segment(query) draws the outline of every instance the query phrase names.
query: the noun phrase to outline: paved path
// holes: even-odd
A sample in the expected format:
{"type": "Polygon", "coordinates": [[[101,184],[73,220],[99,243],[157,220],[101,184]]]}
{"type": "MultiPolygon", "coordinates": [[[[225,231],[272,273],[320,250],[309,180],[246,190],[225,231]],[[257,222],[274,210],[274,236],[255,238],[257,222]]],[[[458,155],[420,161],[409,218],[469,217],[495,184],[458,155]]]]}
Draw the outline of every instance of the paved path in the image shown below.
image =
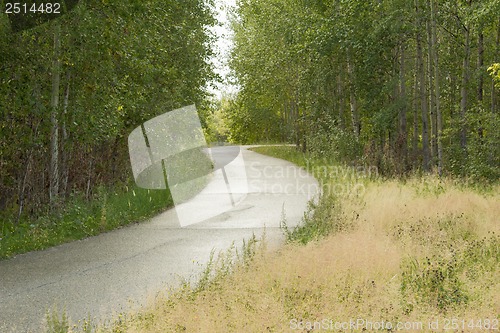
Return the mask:
{"type": "MultiPolygon", "coordinates": [[[[211,203],[216,214],[203,219],[198,213],[196,223],[180,223],[176,209],[171,209],[146,222],[83,240],[55,247],[47,250],[20,255],[12,259],[0,262],[0,332],[39,332],[48,308],[64,309],[73,321],[90,317],[101,320],[119,312],[141,305],[147,298],[166,286],[177,286],[181,278],[192,279],[202,270],[212,250],[218,251],[228,249],[234,241],[237,246],[254,234],[259,238],[266,229],[266,236],[271,244],[278,244],[283,240],[279,225],[283,209],[289,226],[296,225],[300,220],[309,200],[316,194],[317,184],[314,179],[288,162],[254,153],[243,148],[238,158],[234,159],[234,148],[221,147],[212,150],[217,164],[226,165],[230,186],[233,178],[241,176],[238,167],[231,169],[231,163],[243,165],[247,180],[247,193],[236,193],[232,199],[234,205],[221,212],[217,201],[211,203]]],[[[206,203],[208,195],[203,192],[183,205],[196,214],[196,202],[206,203]]],[[[214,176],[207,189],[220,180],[220,174],[214,176]]]]}

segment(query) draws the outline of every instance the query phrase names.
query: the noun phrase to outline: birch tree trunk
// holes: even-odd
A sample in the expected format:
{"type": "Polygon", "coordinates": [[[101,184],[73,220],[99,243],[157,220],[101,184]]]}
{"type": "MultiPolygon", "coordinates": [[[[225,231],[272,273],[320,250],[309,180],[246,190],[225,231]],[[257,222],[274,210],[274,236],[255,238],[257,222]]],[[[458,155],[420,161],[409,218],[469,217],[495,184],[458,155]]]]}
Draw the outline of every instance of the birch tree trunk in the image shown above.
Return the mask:
{"type": "Polygon", "coordinates": [[[430,50],[433,61],[434,71],[434,86],[435,104],[435,108],[437,119],[437,138],[438,160],[438,172],[439,176],[442,176],[443,166],[443,144],[442,140],[443,134],[443,125],[442,114],[440,106],[440,77],[439,62],[437,48],[437,40],[436,17],[436,4],[435,0],[431,0],[431,23],[432,39],[431,37],[432,45],[431,50],[430,50]]]}
{"type": "Polygon", "coordinates": [[[434,76],[435,78],[435,70],[433,58],[433,54],[432,50],[434,46],[433,44],[432,31],[432,23],[428,21],[426,25],[427,29],[428,53],[428,64],[427,62],[428,70],[429,97],[429,102],[431,137],[431,158],[433,162],[435,158],[438,155],[437,150],[437,138],[438,134],[437,123],[435,92],[434,94],[435,89],[434,84],[435,86],[434,76]]]}
{"type": "Polygon", "coordinates": [[[400,136],[401,154],[403,166],[403,170],[406,170],[408,157],[407,146],[408,135],[407,126],[407,106],[406,102],[407,98],[406,93],[406,82],[405,75],[406,77],[405,58],[405,45],[402,44],[400,47],[400,68],[399,72],[400,88],[399,87],[400,98],[404,101],[399,111],[399,119],[400,131],[399,129],[400,136]]]}
{"type": "MultiPolygon", "coordinates": [[[[478,56],[477,61],[478,79],[477,96],[479,107],[479,112],[483,113],[484,109],[483,101],[484,93],[484,78],[483,74],[484,58],[484,35],[481,26],[478,37],[478,56]]],[[[481,118],[479,122],[478,134],[481,144],[483,140],[483,126],[481,118]]]]}
{"type": "Polygon", "coordinates": [[[484,77],[483,73],[484,59],[484,34],[481,28],[479,29],[481,29],[478,35],[478,54],[477,62],[478,74],[478,78],[477,97],[480,104],[482,106],[484,91],[484,77]]]}
{"type": "Polygon", "coordinates": [[[462,123],[461,127],[460,144],[462,149],[466,152],[467,142],[467,138],[466,133],[467,129],[466,122],[466,118],[468,98],[468,93],[467,88],[469,81],[470,52],[470,24],[464,27],[464,39],[465,43],[464,50],[464,55],[462,73],[461,98],[460,107],[460,115],[462,123]]]}
{"type": "Polygon", "coordinates": [[[57,199],[59,192],[59,113],[59,97],[60,75],[60,62],[59,58],[60,48],[60,25],[56,24],[54,27],[54,50],[52,64],[52,79],[51,102],[51,142],[50,147],[51,147],[50,170],[50,187],[49,189],[50,201],[53,202],[57,199]]]}
{"type": "MultiPolygon", "coordinates": [[[[418,153],[418,143],[419,139],[418,124],[418,99],[419,101],[418,94],[418,75],[415,75],[413,85],[414,83],[413,90],[413,131],[412,148],[413,154],[412,152],[413,166],[414,168],[418,167],[417,159],[418,153]]],[[[415,68],[416,70],[418,67],[418,59],[416,59],[415,68]]]]}
{"type": "Polygon", "coordinates": [[[70,89],[71,74],[68,70],[66,80],[66,87],[64,96],[63,107],[63,112],[62,137],[62,169],[63,167],[62,176],[62,187],[61,191],[65,196],[67,193],[68,182],[69,176],[69,162],[70,158],[69,141],[69,136],[67,128],[67,114],[68,110],[70,89]]]}
{"type": "MultiPolygon", "coordinates": [[[[498,102],[498,91],[496,87],[495,88],[495,83],[493,79],[491,82],[491,113],[495,113],[497,108],[498,102]]],[[[499,17],[497,25],[496,48],[495,46],[495,57],[500,60],[500,17],[499,17]]]]}
{"type": "Polygon", "coordinates": [[[359,139],[360,131],[360,127],[358,110],[355,91],[354,88],[354,73],[352,63],[350,57],[349,50],[347,56],[347,67],[349,82],[349,96],[351,115],[351,119],[353,128],[353,132],[356,138],[359,139]]]}
{"type": "Polygon", "coordinates": [[[345,111],[344,110],[345,102],[343,88],[342,84],[343,84],[340,72],[337,77],[337,90],[338,98],[339,116],[340,124],[341,128],[345,130],[346,126],[344,120],[344,115],[345,111]]]}
{"type": "Polygon", "coordinates": [[[420,102],[421,109],[422,131],[422,142],[423,162],[422,166],[424,171],[429,171],[429,163],[430,159],[429,146],[428,115],[428,107],[426,95],[425,78],[425,74],[423,54],[422,45],[422,37],[420,29],[417,28],[421,26],[422,21],[420,17],[420,13],[418,0],[415,0],[415,4],[417,20],[416,44],[417,50],[417,63],[418,91],[420,102]]]}

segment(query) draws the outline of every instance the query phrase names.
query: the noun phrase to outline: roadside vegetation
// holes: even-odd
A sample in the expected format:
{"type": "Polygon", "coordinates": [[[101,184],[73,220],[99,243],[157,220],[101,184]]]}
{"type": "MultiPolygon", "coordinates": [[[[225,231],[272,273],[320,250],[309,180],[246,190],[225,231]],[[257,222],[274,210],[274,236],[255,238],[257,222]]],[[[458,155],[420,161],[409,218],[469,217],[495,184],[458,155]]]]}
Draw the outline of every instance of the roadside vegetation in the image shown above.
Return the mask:
{"type": "Polygon", "coordinates": [[[102,187],[98,189],[96,194],[91,201],[82,196],[73,196],[64,207],[42,213],[36,218],[30,218],[23,216],[19,221],[15,218],[6,214],[0,217],[0,259],[8,258],[18,254],[46,248],[68,242],[96,235],[131,223],[143,221],[149,217],[153,216],[172,205],[172,200],[167,190],[145,190],[132,184],[128,186],[124,185],[113,190],[102,187]]]}
{"type": "MultiPolygon", "coordinates": [[[[253,150],[289,160],[308,169],[322,181],[324,195],[305,215],[303,225],[291,230],[284,227],[288,242],[275,253],[266,249],[265,240],[250,240],[243,249],[232,249],[212,260],[196,284],[187,283],[179,290],[171,290],[152,298],[148,306],[137,312],[120,315],[110,327],[87,321],[85,332],[301,332],[317,331],[354,320],[365,320],[351,332],[371,331],[368,322],[413,325],[408,331],[443,331],[445,325],[464,325],[451,331],[477,332],[492,330],[500,318],[500,225],[497,220],[500,213],[500,185],[488,186],[482,190],[463,186],[458,182],[429,175],[408,177],[404,179],[387,179],[337,164],[325,165],[324,161],[312,158],[291,147],[261,147],[253,150]],[[342,184],[360,184],[356,192],[324,192],[329,188],[338,188],[342,184]],[[428,325],[438,322],[439,329],[430,329],[428,325]],[[325,167],[332,172],[325,175],[325,167]]],[[[67,318],[62,321],[57,317],[52,317],[49,332],[76,332],[67,318]]],[[[332,327],[331,331],[346,331],[332,327]]],[[[386,327],[380,331],[391,331],[386,327]]]]}

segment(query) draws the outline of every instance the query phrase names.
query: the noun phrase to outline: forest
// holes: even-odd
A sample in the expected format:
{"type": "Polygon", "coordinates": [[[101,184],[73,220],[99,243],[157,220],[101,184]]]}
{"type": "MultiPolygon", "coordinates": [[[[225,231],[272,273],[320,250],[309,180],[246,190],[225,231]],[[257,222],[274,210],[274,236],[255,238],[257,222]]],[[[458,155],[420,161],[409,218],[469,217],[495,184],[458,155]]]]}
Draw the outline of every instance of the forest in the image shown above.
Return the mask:
{"type": "Polygon", "coordinates": [[[131,130],[154,116],[182,106],[195,104],[202,109],[207,97],[206,87],[215,75],[208,60],[212,55],[211,44],[213,37],[208,28],[216,23],[210,2],[199,0],[175,1],[73,1],[63,1],[60,15],[30,11],[33,1],[22,2],[29,5],[20,8],[23,13],[5,13],[8,7],[3,1],[0,18],[0,211],[18,222],[21,216],[35,216],[46,210],[63,206],[72,196],[94,197],[99,186],[110,187],[130,184],[131,173],[127,147],[127,137],[131,130]]]}
{"type": "Polygon", "coordinates": [[[240,0],[233,12],[234,45],[230,62],[234,82],[240,86],[239,93],[225,97],[221,104],[222,111],[216,117],[221,125],[213,131],[235,142],[280,141],[292,142],[314,155],[331,158],[340,162],[377,166],[382,174],[402,175],[415,171],[462,177],[473,180],[498,181],[500,174],[500,99],[498,82],[500,55],[500,1],[496,0],[342,0],[332,1],[310,0],[240,0]]]}

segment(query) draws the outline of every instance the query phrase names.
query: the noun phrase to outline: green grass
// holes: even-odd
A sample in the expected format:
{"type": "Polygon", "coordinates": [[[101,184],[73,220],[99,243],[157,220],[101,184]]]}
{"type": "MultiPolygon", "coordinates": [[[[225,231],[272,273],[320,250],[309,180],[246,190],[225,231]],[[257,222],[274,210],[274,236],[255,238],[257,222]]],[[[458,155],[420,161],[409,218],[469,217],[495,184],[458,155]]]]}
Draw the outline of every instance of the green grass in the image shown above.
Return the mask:
{"type": "Polygon", "coordinates": [[[262,146],[258,147],[250,148],[250,150],[264,155],[268,155],[274,157],[286,160],[299,166],[307,169],[309,161],[308,155],[301,152],[294,146],[284,146],[273,145],[269,146],[262,146]]]}
{"type": "Polygon", "coordinates": [[[17,254],[44,249],[64,243],[89,237],[149,218],[172,205],[172,200],[168,191],[164,190],[145,190],[132,185],[130,187],[126,186],[115,190],[99,188],[95,197],[90,202],[81,196],[71,197],[65,207],[53,212],[47,212],[35,218],[23,217],[17,224],[13,217],[0,220],[0,259],[9,258],[17,254]]]}

